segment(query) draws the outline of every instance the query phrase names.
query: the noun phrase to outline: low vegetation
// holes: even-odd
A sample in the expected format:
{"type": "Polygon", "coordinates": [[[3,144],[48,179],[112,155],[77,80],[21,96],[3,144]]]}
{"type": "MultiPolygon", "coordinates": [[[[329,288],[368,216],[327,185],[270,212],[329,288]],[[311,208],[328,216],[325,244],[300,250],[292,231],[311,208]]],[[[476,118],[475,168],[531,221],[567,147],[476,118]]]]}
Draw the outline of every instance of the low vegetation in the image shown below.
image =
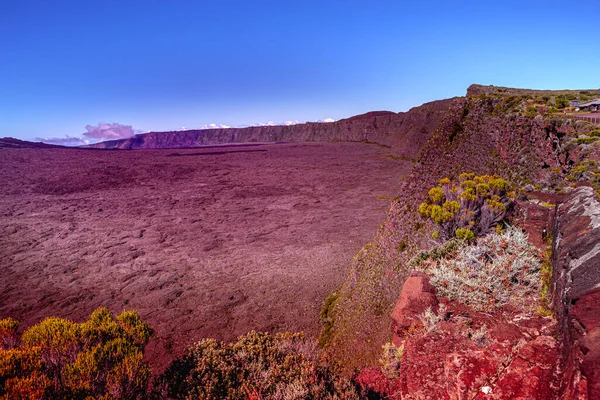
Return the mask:
{"type": "Polygon", "coordinates": [[[50,317],[26,330],[22,336],[18,334],[19,322],[13,319],[0,319],[0,399],[168,399],[277,399],[281,400],[302,399],[360,399],[359,390],[349,379],[338,376],[332,369],[330,359],[319,350],[315,342],[306,339],[302,333],[271,334],[252,332],[240,337],[236,343],[227,344],[211,339],[205,339],[190,347],[183,357],[172,362],[164,374],[156,378],[152,390],[147,387],[152,373],[143,358],[143,351],[153,332],[134,311],[125,311],[116,317],[104,307],[92,313],[87,321],[78,324],[66,319],[50,317]]]}
{"type": "Polygon", "coordinates": [[[509,226],[501,233],[493,232],[479,239],[476,243],[459,247],[451,257],[425,260],[419,265],[418,269],[429,274],[433,285],[437,288],[440,295],[467,305],[477,310],[487,310],[509,303],[517,304],[527,309],[534,307],[541,288],[541,276],[542,264],[538,254],[528,241],[527,235],[517,228],[509,226]]]}
{"type": "Polygon", "coordinates": [[[402,358],[404,353],[404,346],[397,347],[392,342],[386,342],[382,347],[382,355],[379,361],[381,366],[382,371],[388,379],[398,378],[402,362],[402,358]]]}
{"type": "Polygon", "coordinates": [[[125,311],[115,318],[111,312],[103,307],[93,312],[87,321],[78,324],[65,319],[50,317],[26,330],[21,337],[18,333],[18,322],[12,319],[0,320],[0,396],[5,399],[83,399],[87,398],[110,399],[138,399],[145,398],[147,394],[147,385],[150,378],[150,370],[143,358],[143,351],[153,332],[149,326],[140,320],[139,315],[133,311],[125,311]]]}
{"type": "Polygon", "coordinates": [[[433,221],[439,228],[439,233],[431,237],[447,240],[453,238],[463,241],[473,241],[475,237],[489,232],[506,223],[506,217],[513,204],[516,195],[510,184],[500,177],[487,175],[477,176],[471,173],[465,173],[460,175],[458,182],[453,182],[447,178],[441,179],[438,185],[429,190],[427,200],[420,205],[419,212],[423,218],[433,221]]]}
{"type": "Polygon", "coordinates": [[[428,332],[434,331],[438,323],[444,320],[446,313],[446,306],[443,304],[441,304],[436,314],[429,306],[422,314],[421,313],[418,317],[422,324],[425,331],[428,332]]]}
{"type": "Polygon", "coordinates": [[[251,332],[240,337],[236,343],[227,344],[210,339],[203,340],[189,348],[185,356],[173,362],[162,377],[156,381],[157,390],[163,395],[172,398],[201,399],[268,399],[281,400],[304,399],[360,399],[359,392],[349,380],[338,376],[332,372],[326,358],[316,348],[314,343],[305,339],[304,334],[274,334],[251,332]]]}

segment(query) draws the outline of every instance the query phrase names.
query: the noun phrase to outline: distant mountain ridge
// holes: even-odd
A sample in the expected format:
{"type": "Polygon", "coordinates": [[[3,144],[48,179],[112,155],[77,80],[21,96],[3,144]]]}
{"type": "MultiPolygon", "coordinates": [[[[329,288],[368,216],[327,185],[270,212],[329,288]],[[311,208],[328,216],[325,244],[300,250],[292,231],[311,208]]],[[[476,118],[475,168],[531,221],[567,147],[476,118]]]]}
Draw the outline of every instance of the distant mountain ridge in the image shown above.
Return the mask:
{"type": "Polygon", "coordinates": [[[181,148],[233,143],[270,142],[303,142],[326,141],[368,142],[390,147],[395,155],[414,159],[418,157],[421,147],[438,126],[454,99],[448,99],[427,103],[403,113],[396,113],[389,111],[374,111],[329,123],[311,122],[288,126],[260,126],[240,128],[212,129],[160,132],[152,132],[136,135],[128,139],[114,140],[83,146],[87,148],[118,149],[142,149],[181,148]]]}
{"type": "Polygon", "coordinates": [[[0,138],[0,148],[64,148],[64,146],[54,145],[44,143],[40,142],[34,142],[21,140],[10,137],[0,138]]]}

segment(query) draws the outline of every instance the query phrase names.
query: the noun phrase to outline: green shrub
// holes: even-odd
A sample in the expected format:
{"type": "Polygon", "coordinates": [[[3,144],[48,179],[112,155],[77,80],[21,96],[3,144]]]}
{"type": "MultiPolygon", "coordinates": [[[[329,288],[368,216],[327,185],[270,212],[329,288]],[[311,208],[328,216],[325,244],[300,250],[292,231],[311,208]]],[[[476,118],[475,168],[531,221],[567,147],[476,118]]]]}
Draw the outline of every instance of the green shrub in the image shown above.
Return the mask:
{"type": "Polygon", "coordinates": [[[513,204],[516,195],[507,181],[499,177],[486,175],[480,176],[470,173],[462,173],[459,178],[459,182],[452,183],[448,178],[442,179],[439,185],[430,189],[427,196],[427,200],[419,205],[419,212],[423,218],[431,220],[440,226],[438,238],[445,240],[461,235],[460,240],[471,241],[475,236],[490,232],[500,223],[504,221],[513,204]]]}
{"type": "Polygon", "coordinates": [[[557,96],[555,99],[555,104],[556,108],[561,109],[562,109],[569,106],[569,100],[565,97],[561,96],[557,96]]]}
{"type": "Polygon", "coordinates": [[[538,111],[536,107],[534,106],[529,106],[525,112],[525,117],[529,118],[533,118],[537,116],[538,115],[538,111]]]}
{"type": "MultiPolygon", "coordinates": [[[[0,353],[0,394],[10,398],[79,398],[132,399],[145,398],[150,371],[143,357],[143,351],[152,333],[152,329],[140,320],[139,315],[132,311],[125,311],[115,319],[112,313],[105,308],[100,308],[93,312],[87,322],[77,323],[65,319],[50,317],[26,330],[21,337],[20,345],[4,346],[0,353]]],[[[5,333],[15,329],[16,320],[0,320],[0,335],[6,337],[5,333]]]]}
{"type": "Polygon", "coordinates": [[[327,345],[330,341],[333,329],[334,322],[333,313],[335,305],[340,295],[339,292],[333,292],[326,298],[322,306],[320,313],[320,318],[322,326],[321,333],[319,339],[319,345],[323,347],[327,345]]]}
{"type": "Polygon", "coordinates": [[[474,241],[475,237],[473,232],[470,229],[466,228],[460,228],[455,231],[455,235],[458,240],[466,242],[470,242],[474,241]]]}
{"type": "Polygon", "coordinates": [[[591,136],[593,137],[588,136],[584,136],[576,139],[575,138],[575,143],[579,145],[584,145],[593,143],[599,140],[600,140],[600,137],[596,136],[591,136]]]}
{"type": "Polygon", "coordinates": [[[425,262],[430,260],[437,261],[450,256],[464,244],[456,240],[449,240],[442,245],[434,248],[429,251],[424,251],[420,253],[410,260],[408,264],[409,269],[422,265],[425,262]]]}
{"type": "Polygon", "coordinates": [[[381,365],[382,371],[388,379],[393,379],[398,377],[399,375],[403,355],[404,351],[404,346],[396,347],[392,342],[386,342],[382,347],[382,356],[379,361],[381,365]]]}
{"type": "Polygon", "coordinates": [[[227,344],[210,339],[205,339],[190,347],[187,352],[181,359],[175,360],[155,383],[157,393],[171,398],[226,399],[358,399],[360,394],[350,381],[333,373],[329,365],[312,343],[306,340],[302,333],[289,333],[273,335],[265,333],[252,332],[240,337],[236,343],[227,344]]]}

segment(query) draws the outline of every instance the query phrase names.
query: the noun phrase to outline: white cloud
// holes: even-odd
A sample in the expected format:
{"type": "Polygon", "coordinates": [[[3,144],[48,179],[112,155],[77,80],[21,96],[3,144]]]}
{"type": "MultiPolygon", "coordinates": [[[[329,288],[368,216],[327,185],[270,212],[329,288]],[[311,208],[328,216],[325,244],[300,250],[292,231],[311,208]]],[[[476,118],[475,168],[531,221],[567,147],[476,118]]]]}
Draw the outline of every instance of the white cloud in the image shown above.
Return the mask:
{"type": "Polygon", "coordinates": [[[273,121],[269,121],[266,123],[260,122],[255,126],[275,126],[279,124],[277,124],[273,121]]]}
{"type": "Polygon", "coordinates": [[[88,125],[84,128],[88,131],[83,133],[83,137],[84,136],[91,139],[108,140],[122,139],[132,137],[135,133],[131,125],[124,125],[117,123],[100,123],[96,126],[88,125]]]}
{"type": "Polygon", "coordinates": [[[324,119],[320,119],[315,122],[328,123],[334,122],[337,120],[330,118],[326,118],[324,119]]]}
{"type": "Polygon", "coordinates": [[[231,128],[231,126],[220,124],[211,123],[209,124],[204,125],[199,129],[227,129],[231,128]]]}

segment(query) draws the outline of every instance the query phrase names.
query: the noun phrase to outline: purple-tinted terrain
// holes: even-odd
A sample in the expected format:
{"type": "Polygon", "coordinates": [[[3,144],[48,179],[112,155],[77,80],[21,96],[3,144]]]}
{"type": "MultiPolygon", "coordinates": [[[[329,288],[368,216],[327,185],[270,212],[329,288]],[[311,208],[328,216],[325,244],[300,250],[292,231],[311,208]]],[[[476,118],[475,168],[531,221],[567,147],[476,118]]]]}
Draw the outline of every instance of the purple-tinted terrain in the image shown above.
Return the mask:
{"type": "Polygon", "coordinates": [[[147,354],[154,366],[160,368],[188,345],[205,336],[229,340],[252,329],[272,331],[303,330],[314,337],[319,331],[318,313],[324,298],[345,278],[352,256],[374,235],[411,164],[389,157],[389,149],[368,144],[336,143],[231,146],[190,149],[129,151],[11,148],[0,149],[0,315],[15,317],[28,326],[51,314],[81,321],[98,306],[106,306],[115,312],[135,308],[157,331],[147,354]]]}

